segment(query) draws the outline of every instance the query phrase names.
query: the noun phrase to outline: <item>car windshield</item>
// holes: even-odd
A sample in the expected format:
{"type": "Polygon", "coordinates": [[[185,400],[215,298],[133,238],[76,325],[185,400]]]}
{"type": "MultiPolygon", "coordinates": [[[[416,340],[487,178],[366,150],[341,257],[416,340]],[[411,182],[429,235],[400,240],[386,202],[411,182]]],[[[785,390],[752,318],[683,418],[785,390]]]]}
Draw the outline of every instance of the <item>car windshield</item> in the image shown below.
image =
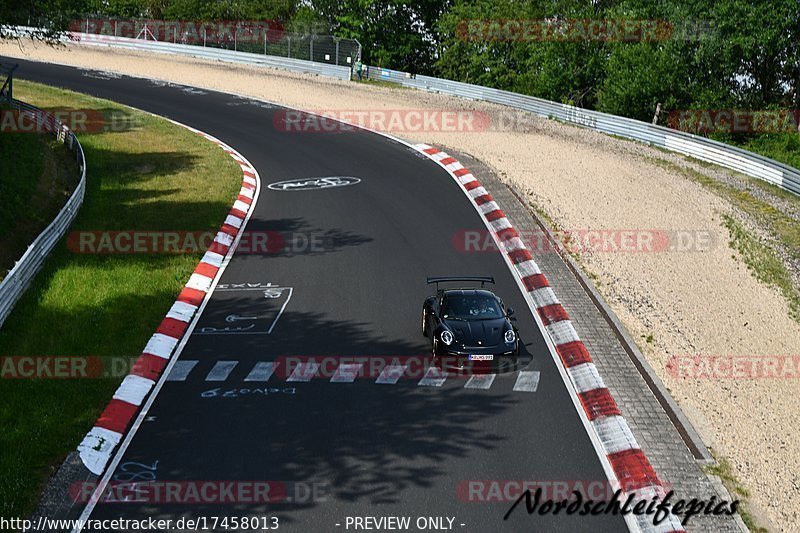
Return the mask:
{"type": "Polygon", "coordinates": [[[469,320],[494,319],[501,318],[504,316],[496,299],[490,296],[484,295],[451,295],[445,297],[442,308],[442,317],[446,319],[469,320]]]}

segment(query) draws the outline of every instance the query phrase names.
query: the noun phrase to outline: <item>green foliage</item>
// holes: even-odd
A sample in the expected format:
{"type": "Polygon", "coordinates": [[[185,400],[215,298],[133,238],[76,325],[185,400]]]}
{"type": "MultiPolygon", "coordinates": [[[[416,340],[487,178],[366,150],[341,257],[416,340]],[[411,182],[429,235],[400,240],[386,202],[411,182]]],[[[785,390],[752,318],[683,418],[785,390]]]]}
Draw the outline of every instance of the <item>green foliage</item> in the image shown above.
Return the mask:
{"type": "Polygon", "coordinates": [[[307,3],[327,24],[334,35],[343,38],[357,39],[363,45],[363,59],[369,64],[419,72],[430,72],[434,60],[435,38],[432,29],[436,21],[448,6],[448,0],[421,0],[414,2],[407,2],[403,0],[311,0],[307,3]]]}
{"type": "MultiPolygon", "coordinates": [[[[796,0],[757,2],[750,0],[592,0],[416,0],[181,0],[0,0],[0,25],[39,22],[47,32],[41,37],[47,39],[79,15],[177,20],[279,19],[288,32],[306,35],[331,35],[358,40],[363,47],[362,58],[367,64],[432,75],[502,89],[648,121],[652,119],[657,105],[661,103],[661,125],[671,111],[694,109],[800,109],[800,3],[796,0]],[[564,24],[576,21],[650,21],[657,28],[643,39],[598,39],[573,30],[564,39],[538,35],[512,36],[500,31],[505,22],[564,24]]],[[[729,136],[724,140],[748,147],[797,166],[797,140],[789,134],[751,136],[729,136]]]]}

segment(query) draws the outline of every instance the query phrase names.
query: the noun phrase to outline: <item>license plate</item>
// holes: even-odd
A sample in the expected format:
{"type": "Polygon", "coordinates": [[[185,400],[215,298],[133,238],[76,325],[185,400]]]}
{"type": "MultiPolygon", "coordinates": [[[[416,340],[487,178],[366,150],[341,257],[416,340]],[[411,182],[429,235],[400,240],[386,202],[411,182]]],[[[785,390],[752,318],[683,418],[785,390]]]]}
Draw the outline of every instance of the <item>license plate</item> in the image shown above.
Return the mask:
{"type": "Polygon", "coordinates": [[[469,360],[474,361],[492,361],[494,356],[491,354],[486,355],[482,354],[472,354],[470,355],[469,356],[469,360]]]}

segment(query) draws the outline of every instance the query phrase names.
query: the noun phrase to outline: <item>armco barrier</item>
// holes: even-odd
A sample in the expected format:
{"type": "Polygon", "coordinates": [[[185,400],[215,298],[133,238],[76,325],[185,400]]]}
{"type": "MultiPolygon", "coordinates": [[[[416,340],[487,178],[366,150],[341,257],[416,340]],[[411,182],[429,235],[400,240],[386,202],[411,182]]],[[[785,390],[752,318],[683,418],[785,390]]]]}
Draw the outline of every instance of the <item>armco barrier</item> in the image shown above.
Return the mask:
{"type": "Polygon", "coordinates": [[[109,46],[152,52],[174,54],[219,61],[241,63],[274,68],[297,72],[320,75],[349,81],[350,75],[349,67],[282,57],[193,45],[177,44],[148,40],[78,33],[70,33],[70,37],[73,42],[90,45],[109,46]]]}
{"type": "MultiPolygon", "coordinates": [[[[469,99],[494,103],[526,111],[541,116],[579,125],[605,133],[642,142],[722,166],[765,181],[800,196],[800,171],[775,160],[703,137],[636,120],[584,109],[507,91],[421,75],[413,77],[405,72],[367,65],[370,78],[392,81],[405,86],[469,99]]],[[[325,76],[346,80],[350,78],[350,67],[271,56],[188,45],[71,32],[68,39],[85,44],[111,46],[162,53],[168,53],[238,63],[251,64],[325,76]]],[[[20,36],[28,35],[32,28],[18,27],[13,29],[20,36]]]]}
{"type": "Polygon", "coordinates": [[[575,124],[606,133],[642,142],[719,165],[768,182],[781,188],[800,195],[800,171],[782,163],[739,148],[703,137],[640,121],[558,103],[516,93],[422,75],[411,77],[408,73],[377,67],[369,66],[369,79],[380,79],[394,82],[408,87],[503,105],[530,112],[537,115],[575,124]]]}
{"type": "MultiPolygon", "coordinates": [[[[195,45],[189,45],[140,39],[74,32],[66,32],[62,38],[62,42],[72,42],[86,45],[103,46],[110,46],[150,52],[179,55],[219,61],[254,65],[323,76],[346,80],[350,80],[350,68],[345,66],[245,52],[195,45]]],[[[32,34],[37,28],[21,26],[3,28],[7,34],[18,37],[26,37],[32,34]]]]}
{"type": "Polygon", "coordinates": [[[83,202],[86,184],[86,167],[83,149],[74,133],[52,115],[35,107],[17,100],[11,100],[12,107],[19,112],[29,114],[41,130],[51,134],[64,143],[74,156],[80,168],[80,179],[73,193],[56,217],[38,236],[11,270],[0,283],[0,327],[42,266],[46,258],[67,230],[75,218],[83,202]]]}

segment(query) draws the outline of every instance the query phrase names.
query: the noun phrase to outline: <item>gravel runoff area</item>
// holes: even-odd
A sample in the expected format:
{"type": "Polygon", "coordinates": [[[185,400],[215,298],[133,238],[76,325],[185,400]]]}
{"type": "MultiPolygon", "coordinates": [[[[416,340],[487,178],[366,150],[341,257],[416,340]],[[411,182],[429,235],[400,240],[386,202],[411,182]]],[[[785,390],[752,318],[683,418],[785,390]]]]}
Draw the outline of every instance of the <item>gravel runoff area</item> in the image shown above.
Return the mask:
{"type": "Polygon", "coordinates": [[[739,218],[732,205],[687,177],[674,166],[692,167],[702,172],[719,172],[635,143],[617,140],[592,131],[518,113],[500,107],[411,90],[338,81],[278,71],[181,58],[84,47],[54,48],[0,42],[0,54],[124,73],[252,96],[310,110],[457,110],[484,113],[492,119],[489,128],[477,133],[391,130],[398,137],[457,150],[483,161],[536,206],[556,227],[568,230],[656,230],[711,238],[687,251],[580,252],[579,259],[674,397],[716,455],[729,461],[733,475],[748,489],[755,512],[778,530],[794,530],[800,520],[800,397],[797,378],[684,378],[669,370],[668,364],[675,356],[798,356],[800,326],[789,317],[788,304],[778,291],[759,283],[728,244],[730,235],[722,223],[723,213],[739,218]]]}

